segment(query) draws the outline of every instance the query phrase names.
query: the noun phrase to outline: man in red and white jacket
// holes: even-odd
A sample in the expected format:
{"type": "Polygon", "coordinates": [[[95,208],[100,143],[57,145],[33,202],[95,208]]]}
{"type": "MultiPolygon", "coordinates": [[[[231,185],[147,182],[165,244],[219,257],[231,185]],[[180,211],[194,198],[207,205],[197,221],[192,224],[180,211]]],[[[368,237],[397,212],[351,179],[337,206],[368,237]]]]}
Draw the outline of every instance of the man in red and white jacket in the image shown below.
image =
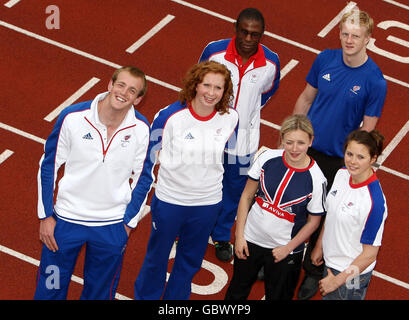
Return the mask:
{"type": "Polygon", "coordinates": [[[233,148],[226,147],[224,158],[223,199],[223,210],[211,235],[216,247],[216,256],[222,261],[229,261],[232,256],[232,250],[229,242],[231,238],[231,229],[234,223],[239,200],[247,179],[247,171],[250,166],[252,157],[259,147],[260,133],[260,111],[278,88],[280,79],[280,67],[278,55],[260,43],[265,27],[263,15],[257,9],[247,8],[240,13],[235,24],[235,36],[231,39],[226,39],[212,42],[207,45],[201,55],[199,61],[212,60],[223,64],[230,70],[234,91],[234,100],[231,106],[239,113],[239,125],[236,144],[233,148]]]}

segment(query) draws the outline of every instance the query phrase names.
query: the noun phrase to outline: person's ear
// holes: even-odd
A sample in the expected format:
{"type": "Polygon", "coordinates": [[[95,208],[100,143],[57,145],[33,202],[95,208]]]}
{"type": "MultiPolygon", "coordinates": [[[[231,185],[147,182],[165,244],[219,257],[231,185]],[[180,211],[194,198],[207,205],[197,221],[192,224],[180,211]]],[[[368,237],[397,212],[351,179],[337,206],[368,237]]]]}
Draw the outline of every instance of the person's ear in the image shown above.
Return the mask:
{"type": "Polygon", "coordinates": [[[113,87],[113,83],[112,78],[109,82],[108,87],[108,91],[110,92],[111,91],[113,87]]]}
{"type": "Polygon", "coordinates": [[[144,96],[142,96],[135,98],[135,99],[133,103],[134,106],[138,105],[142,100],[144,96]]]}
{"type": "Polygon", "coordinates": [[[310,146],[311,148],[314,138],[314,136],[312,136],[310,140],[309,148],[310,146]]]}

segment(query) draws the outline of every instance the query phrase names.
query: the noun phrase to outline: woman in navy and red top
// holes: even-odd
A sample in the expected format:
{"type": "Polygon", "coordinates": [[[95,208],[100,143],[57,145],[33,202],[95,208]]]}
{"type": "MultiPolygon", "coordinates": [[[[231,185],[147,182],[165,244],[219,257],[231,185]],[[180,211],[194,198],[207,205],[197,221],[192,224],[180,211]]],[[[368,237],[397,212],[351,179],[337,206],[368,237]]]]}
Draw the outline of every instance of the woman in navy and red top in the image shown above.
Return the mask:
{"type": "Polygon", "coordinates": [[[292,299],[300,273],[304,246],[304,242],[318,226],[322,215],[325,214],[324,202],[326,191],[326,180],[320,169],[314,160],[307,155],[307,151],[313,140],[313,130],[310,122],[305,115],[294,115],[289,117],[283,122],[280,132],[281,141],[284,149],[273,150],[269,149],[258,155],[248,173],[248,180],[240,201],[237,216],[235,239],[234,273],[226,295],[226,300],[246,299],[261,267],[264,267],[266,300],[284,299],[288,300],[292,299]]]}

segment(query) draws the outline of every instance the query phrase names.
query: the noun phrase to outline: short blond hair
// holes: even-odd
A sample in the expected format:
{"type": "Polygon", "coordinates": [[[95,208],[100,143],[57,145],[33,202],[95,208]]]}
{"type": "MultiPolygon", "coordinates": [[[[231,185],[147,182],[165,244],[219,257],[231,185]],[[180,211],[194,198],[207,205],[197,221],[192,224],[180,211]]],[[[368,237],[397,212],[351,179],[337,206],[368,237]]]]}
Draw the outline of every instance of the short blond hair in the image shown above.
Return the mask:
{"type": "Polygon", "coordinates": [[[308,134],[309,138],[312,139],[314,135],[314,131],[312,125],[310,121],[306,115],[299,114],[295,114],[285,118],[281,126],[280,133],[280,138],[283,139],[284,135],[289,132],[292,131],[299,130],[303,131],[308,134]]]}
{"type": "Polygon", "coordinates": [[[358,21],[360,27],[365,27],[367,31],[367,36],[371,35],[373,31],[374,26],[374,22],[373,20],[367,12],[357,9],[353,9],[353,10],[346,12],[342,17],[339,26],[341,30],[343,24],[346,22],[350,22],[350,23],[358,26],[358,21]]]}

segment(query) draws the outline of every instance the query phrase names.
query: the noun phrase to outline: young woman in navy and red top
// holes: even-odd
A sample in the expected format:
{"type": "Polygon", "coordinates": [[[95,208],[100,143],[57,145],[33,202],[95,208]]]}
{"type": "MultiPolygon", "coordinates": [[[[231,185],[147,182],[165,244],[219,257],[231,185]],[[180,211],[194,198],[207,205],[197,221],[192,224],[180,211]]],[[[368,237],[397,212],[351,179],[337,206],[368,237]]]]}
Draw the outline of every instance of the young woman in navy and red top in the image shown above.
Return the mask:
{"type": "Polygon", "coordinates": [[[376,263],[376,259],[381,243],[385,220],[387,216],[387,204],[380,183],[372,167],[382,151],[384,137],[376,130],[369,132],[362,130],[356,130],[349,135],[344,146],[344,155],[345,167],[339,170],[335,177],[333,185],[327,196],[327,214],[326,221],[311,255],[312,262],[317,265],[325,264],[324,278],[318,283],[324,300],[355,300],[364,299],[374,267],[376,263]]]}
{"type": "Polygon", "coordinates": [[[140,272],[135,282],[135,299],[186,299],[190,298],[192,278],[201,267],[210,234],[222,206],[223,152],[228,142],[234,139],[238,121],[238,112],[228,107],[233,91],[228,69],[223,65],[216,62],[204,62],[191,67],[185,78],[179,100],[158,112],[152,124],[152,133],[151,150],[159,152],[157,159],[160,164],[155,192],[151,203],[152,227],[146,255],[140,272]],[[168,261],[170,252],[177,236],[179,237],[173,267],[165,289],[168,261]]]}
{"type": "Polygon", "coordinates": [[[294,115],[287,118],[281,126],[280,135],[284,149],[268,149],[258,155],[248,173],[248,180],[240,201],[237,216],[235,236],[235,242],[234,273],[225,297],[228,300],[239,300],[246,299],[261,267],[264,267],[265,296],[266,300],[289,300],[293,297],[300,273],[304,247],[304,243],[318,226],[322,215],[325,214],[324,202],[326,191],[326,179],[315,161],[306,154],[313,140],[313,129],[311,123],[305,115],[294,115]]]}

